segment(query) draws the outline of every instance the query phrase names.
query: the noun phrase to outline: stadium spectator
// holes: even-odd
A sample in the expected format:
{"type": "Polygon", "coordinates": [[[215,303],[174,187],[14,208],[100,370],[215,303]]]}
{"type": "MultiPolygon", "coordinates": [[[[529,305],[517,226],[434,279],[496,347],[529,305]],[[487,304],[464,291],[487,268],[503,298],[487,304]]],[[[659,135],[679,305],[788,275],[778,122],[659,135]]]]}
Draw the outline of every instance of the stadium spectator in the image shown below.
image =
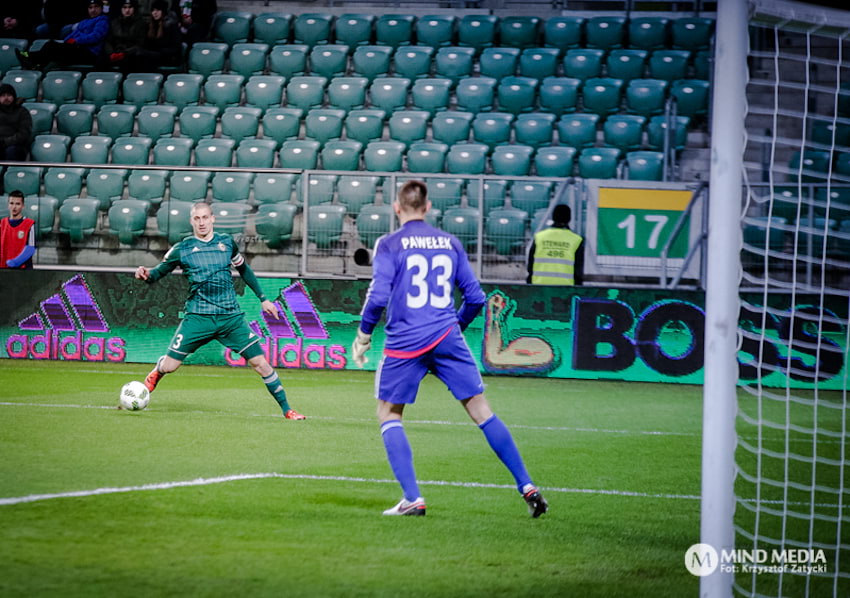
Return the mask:
{"type": "Polygon", "coordinates": [[[533,284],[556,286],[567,286],[583,284],[584,258],[584,250],[583,237],[570,230],[571,210],[568,205],[560,204],[554,207],[552,216],[553,225],[536,233],[529,249],[527,282],[533,284]]]}
{"type": "Polygon", "coordinates": [[[152,393],[164,375],[177,370],[185,358],[210,341],[216,340],[244,358],[262,378],[269,392],[279,404],[286,419],[302,420],[307,418],[290,407],[278,375],[266,359],[259,339],[247,324],[238,302],[231,273],[231,266],[235,268],[260,301],[264,312],[277,319],[279,315],[277,306],[266,298],[253,271],[239,252],[237,245],[231,236],[214,232],[215,218],[208,203],[195,203],[191,211],[191,223],[194,234],[171,247],[159,265],[151,269],[139,265],[134,276],[151,284],[180,266],[188,279],[190,288],[183,318],[166,352],[145,379],[145,385],[152,393]]]}
{"type": "Polygon", "coordinates": [[[179,65],[182,51],[181,36],[176,20],[168,13],[166,0],[155,0],[151,5],[150,17],[146,20],[145,35],[142,47],[127,59],[131,61],[130,72],[138,72],[153,68],[179,65]]]}
{"type": "Polygon", "coordinates": [[[107,35],[109,31],[109,17],[104,14],[102,0],[90,0],[88,7],[89,18],[85,19],[74,26],[71,32],[67,34],[62,42],[48,40],[40,50],[33,52],[15,50],[22,67],[27,69],[42,70],[51,65],[55,64],[60,66],[75,65],[89,65],[93,66],[99,62],[107,35]]]}
{"type": "Polygon", "coordinates": [[[136,0],[123,0],[119,16],[112,18],[105,45],[104,63],[108,66],[118,67],[127,70],[128,66],[136,64],[133,58],[142,48],[145,40],[146,26],[145,21],[138,12],[138,5],[136,0]]]}
{"type": "Polygon", "coordinates": [[[40,6],[36,3],[17,1],[19,2],[5,2],[0,13],[0,17],[2,17],[2,30],[0,30],[0,37],[5,38],[32,39],[35,27],[40,23],[40,6]]]}
{"type": "Polygon", "coordinates": [[[35,38],[58,39],[63,39],[70,34],[73,26],[85,19],[87,15],[86,8],[90,0],[44,0],[42,8],[42,23],[35,28],[35,38]]]}
{"type": "Polygon", "coordinates": [[[217,0],[173,0],[172,7],[173,12],[178,16],[183,44],[189,48],[197,42],[203,41],[208,39],[213,19],[217,9],[217,0]]]}
{"type": "Polygon", "coordinates": [[[25,201],[24,194],[19,189],[9,192],[8,201],[9,216],[0,220],[0,268],[33,269],[32,257],[35,251],[35,222],[31,219],[24,217],[23,212],[25,201]]]}
{"type": "Polygon", "coordinates": [[[361,368],[366,362],[365,352],[370,348],[372,333],[386,308],[387,313],[385,327],[386,343],[376,376],[377,413],[388,460],[404,496],[396,506],[384,511],[384,515],[425,515],[426,505],[420,493],[414,469],[412,453],[402,422],[404,406],[415,401],[420,382],[429,371],[433,372],[462,404],[473,421],[479,426],[492,449],[512,474],[532,516],[536,518],[547,511],[548,505],[532,482],[509,430],[493,412],[485,396],[481,373],[461,333],[478,314],[485,302],[485,296],[470,266],[467,255],[457,238],[427,224],[423,218],[432,205],[427,198],[427,187],[422,181],[408,181],[401,188],[393,205],[400,224],[400,229],[379,239],[375,245],[372,281],[361,314],[361,321],[352,348],[352,358],[361,368]],[[454,287],[461,291],[464,301],[459,311],[454,310],[454,287]]]}
{"type": "Polygon", "coordinates": [[[17,98],[16,90],[11,84],[0,84],[0,159],[7,161],[25,161],[30,146],[32,135],[32,119],[29,111],[22,106],[22,101],[17,98]]]}

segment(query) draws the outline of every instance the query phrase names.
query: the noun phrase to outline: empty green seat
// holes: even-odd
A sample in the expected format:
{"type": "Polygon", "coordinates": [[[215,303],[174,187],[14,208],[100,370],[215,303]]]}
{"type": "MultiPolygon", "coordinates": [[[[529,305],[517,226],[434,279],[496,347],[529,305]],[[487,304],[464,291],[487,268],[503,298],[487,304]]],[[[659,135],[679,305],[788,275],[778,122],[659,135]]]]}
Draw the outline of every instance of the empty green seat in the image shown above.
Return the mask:
{"type": "Polygon", "coordinates": [[[97,226],[98,216],[98,201],[94,199],[77,197],[77,198],[67,198],[59,208],[59,232],[68,234],[72,243],[81,243],[94,233],[97,226]]]}
{"type": "Polygon", "coordinates": [[[699,50],[695,53],[693,62],[694,74],[693,76],[695,79],[710,80],[712,76],[713,62],[712,54],[710,50],[699,50]]]}
{"type": "MultiPolygon", "coordinates": [[[[28,43],[26,39],[15,39],[11,38],[0,38],[0,75],[4,74],[11,69],[20,67],[19,62],[17,58],[16,51],[23,51],[27,49],[28,43]]],[[[9,7],[4,11],[4,15],[16,13],[8,11],[15,10],[9,7]]],[[[22,33],[29,33],[27,30],[22,33]]]]}
{"type": "Polygon", "coordinates": [[[48,134],[52,133],[55,114],[57,110],[56,104],[45,102],[24,102],[23,107],[29,111],[31,118],[33,135],[48,134]]]}
{"type": "Polygon", "coordinates": [[[326,44],[328,45],[317,46],[312,49],[309,55],[309,59],[310,71],[313,76],[321,76],[331,79],[334,77],[343,76],[347,70],[348,54],[349,50],[348,46],[337,44],[326,44]]]}
{"type": "Polygon", "coordinates": [[[94,104],[98,109],[105,104],[113,104],[117,103],[123,75],[119,72],[89,72],[83,79],[81,83],[82,97],[82,102],[94,104]]]}
{"type": "Polygon", "coordinates": [[[307,56],[310,50],[309,46],[302,44],[282,44],[273,46],[270,51],[268,58],[269,68],[269,74],[274,74],[283,76],[288,80],[296,76],[305,76],[307,69],[307,56]]]}
{"type": "Polygon", "coordinates": [[[491,244],[498,255],[510,255],[524,252],[526,244],[525,234],[527,228],[528,212],[513,208],[495,209],[488,214],[485,223],[484,237],[486,243],[491,244]]]}
{"type": "Polygon", "coordinates": [[[196,142],[202,139],[213,137],[218,122],[219,108],[216,106],[203,105],[205,106],[187,106],[182,110],[178,119],[180,127],[180,135],[191,139],[196,142]]]}
{"type": "Polygon", "coordinates": [[[135,170],[131,171],[127,179],[127,194],[129,198],[134,199],[143,200],[153,205],[160,205],[166,193],[166,186],[169,173],[164,170],[135,170]]]}
{"type": "Polygon", "coordinates": [[[563,60],[564,76],[579,79],[583,81],[592,78],[601,76],[603,61],[605,53],[603,50],[590,48],[578,48],[568,50],[563,60]]]}
{"type": "Polygon", "coordinates": [[[152,150],[153,164],[164,166],[189,166],[191,158],[193,145],[193,140],[186,138],[162,138],[157,140],[152,150]]]}
{"type": "Polygon", "coordinates": [[[479,59],[479,72],[482,77],[491,77],[498,80],[508,76],[512,76],[516,74],[520,53],[519,48],[501,47],[492,47],[483,49],[479,59]]]}
{"type": "Polygon", "coordinates": [[[98,134],[108,136],[114,139],[123,136],[131,135],[133,131],[135,123],[135,118],[138,108],[133,104],[109,104],[103,106],[97,113],[96,120],[97,124],[98,134]]]}
{"type": "Polygon", "coordinates": [[[628,24],[629,42],[629,47],[647,50],[663,49],[667,47],[668,39],[668,28],[670,19],[666,17],[650,16],[636,17],[630,19],[628,24]]]}
{"type": "Polygon", "coordinates": [[[629,112],[648,117],[660,114],[664,111],[668,84],[667,80],[657,79],[634,79],[629,82],[625,92],[626,106],[629,112]]]}
{"type": "Polygon", "coordinates": [[[682,17],[671,20],[671,35],[673,48],[694,51],[707,49],[710,47],[715,23],[713,19],[701,17],[682,17]]]}
{"type": "Polygon", "coordinates": [[[708,113],[709,101],[709,81],[693,79],[682,80],[674,81],[670,89],[670,97],[676,101],[677,107],[677,114],[693,118],[704,116],[708,113]]]}
{"type": "Polygon", "coordinates": [[[539,39],[541,19],[535,16],[508,16],[501,20],[499,26],[499,33],[500,43],[505,46],[520,48],[528,48],[535,47],[538,43],[539,39]]]}
{"type": "Polygon", "coordinates": [[[175,244],[188,236],[192,234],[191,217],[191,211],[192,207],[195,202],[191,201],[172,200],[163,201],[157,212],[157,227],[161,235],[165,236],[170,244],[175,244]]]}
{"type": "Polygon", "coordinates": [[[174,172],[169,179],[169,199],[172,200],[191,202],[202,201],[206,199],[208,192],[209,182],[212,176],[210,172],[200,171],[185,171],[183,172],[174,172]]]}
{"type": "Polygon", "coordinates": [[[511,138],[512,127],[515,116],[512,114],[504,112],[492,112],[488,113],[480,113],[473,119],[472,126],[472,136],[474,141],[486,145],[491,149],[496,146],[502,144],[507,144],[511,138]]]}
{"type": "Polygon", "coordinates": [[[381,177],[372,175],[367,176],[355,175],[344,175],[339,177],[337,184],[337,198],[340,203],[346,207],[347,211],[351,214],[357,214],[363,205],[373,202],[376,196],[381,177]]]}
{"type": "Polygon", "coordinates": [[[36,195],[40,194],[41,179],[43,170],[41,167],[21,166],[10,166],[6,170],[3,176],[4,187],[7,191],[16,190],[20,190],[25,196],[36,195]]]}
{"type": "Polygon", "coordinates": [[[619,148],[607,147],[590,147],[582,150],[578,159],[578,166],[579,176],[584,178],[605,179],[617,178],[617,174],[620,160],[621,152],[619,148]]]}
{"type": "Polygon", "coordinates": [[[374,23],[376,19],[375,15],[367,14],[348,13],[339,16],[336,20],[335,27],[335,36],[337,44],[343,44],[351,48],[364,45],[369,45],[372,41],[374,33],[374,23]]]}
{"type": "Polygon", "coordinates": [[[294,220],[299,208],[293,203],[283,202],[261,204],[258,208],[255,217],[255,228],[257,233],[270,249],[277,249],[285,245],[292,237],[294,226],[294,220]]]}
{"type": "Polygon", "coordinates": [[[346,116],[345,111],[339,109],[325,108],[316,108],[309,111],[306,115],[304,119],[305,138],[316,140],[322,146],[331,139],[336,139],[341,138],[343,122],[346,116]]]}
{"type": "Polygon", "coordinates": [[[627,176],[628,180],[636,180],[659,181],[663,180],[663,153],[655,151],[633,151],[626,154],[627,176]]]}
{"type": "Polygon", "coordinates": [[[565,145],[580,149],[594,145],[597,139],[597,129],[600,118],[599,114],[589,113],[577,113],[563,116],[557,123],[558,138],[561,145],[565,145]]]}
{"type": "Polygon", "coordinates": [[[113,203],[108,212],[109,232],[118,237],[120,243],[130,245],[134,244],[138,238],[144,234],[146,228],[147,216],[150,205],[147,201],[135,199],[123,199],[113,203]]]}
{"type": "Polygon", "coordinates": [[[354,171],[359,170],[360,160],[363,144],[357,141],[336,139],[328,141],[321,151],[322,165],[325,170],[345,170],[354,171]]]}
{"type": "Polygon", "coordinates": [[[98,200],[100,210],[106,211],[113,202],[119,199],[123,196],[127,174],[127,170],[123,169],[91,169],[85,179],[86,185],[86,196],[98,200]]]}
{"type": "Polygon", "coordinates": [[[328,249],[341,239],[346,211],[345,206],[338,204],[321,204],[319,205],[310,205],[308,209],[308,240],[316,244],[317,249],[328,249]]]}
{"type": "Polygon", "coordinates": [[[256,137],[259,130],[259,121],[262,111],[260,108],[252,106],[235,106],[226,108],[220,119],[220,126],[221,136],[233,139],[237,144],[246,138],[256,137]]]}
{"type": "Polygon", "coordinates": [[[519,57],[519,76],[530,77],[542,81],[545,77],[555,76],[557,73],[560,51],[555,48],[526,48],[519,57]]]}
{"type": "Polygon", "coordinates": [[[403,142],[389,140],[391,141],[374,141],[369,143],[364,150],[363,155],[364,163],[366,170],[376,172],[384,171],[391,172],[397,172],[402,170],[403,157],[406,147],[403,142]]]}
{"type": "Polygon", "coordinates": [[[205,138],[199,140],[194,151],[194,161],[196,166],[207,168],[227,168],[232,165],[233,153],[235,145],[235,141],[227,138],[205,138]]]}
{"type": "Polygon", "coordinates": [[[499,18],[493,15],[488,15],[466,14],[459,20],[457,36],[459,46],[465,46],[474,48],[478,54],[485,48],[493,46],[495,41],[499,23],[499,18]]]}
{"type": "Polygon", "coordinates": [[[585,111],[594,113],[604,116],[617,112],[620,107],[622,96],[623,81],[619,79],[609,78],[594,78],[586,80],[582,91],[582,98],[585,111]]]}
{"type": "Polygon", "coordinates": [[[246,205],[250,194],[254,173],[246,172],[216,172],[211,181],[211,195],[214,202],[223,202],[227,203],[242,202],[246,205]]]}
{"type": "Polygon", "coordinates": [[[311,47],[318,45],[328,44],[331,39],[331,34],[333,22],[333,15],[322,13],[305,13],[295,16],[293,24],[293,35],[295,44],[305,44],[311,47]]]}
{"type": "Polygon", "coordinates": [[[433,47],[424,45],[417,45],[415,46],[404,46],[397,49],[394,54],[392,62],[395,75],[411,79],[426,78],[430,76],[433,58],[435,51],[433,47]]]}
{"type": "Polygon", "coordinates": [[[441,143],[420,141],[411,144],[407,153],[407,171],[415,173],[440,173],[444,172],[445,162],[446,156],[449,149],[448,145],[441,143]]]}
{"type": "Polygon", "coordinates": [[[606,60],[607,76],[623,80],[625,82],[644,77],[645,66],[648,55],[648,51],[641,49],[633,49],[613,49],[608,55],[606,60]]]}
{"type": "Polygon", "coordinates": [[[411,81],[403,77],[380,77],[373,80],[369,88],[369,95],[371,107],[377,109],[390,113],[396,110],[401,110],[406,107],[411,81]]]}
{"type": "Polygon", "coordinates": [[[43,77],[41,85],[43,102],[51,102],[59,105],[76,102],[78,97],[80,84],[82,79],[82,74],[78,71],[62,71],[50,71],[43,77]]]}
{"type": "Polygon", "coordinates": [[[341,109],[347,112],[354,109],[362,109],[366,101],[366,91],[368,84],[368,79],[364,77],[336,77],[328,84],[327,93],[329,107],[341,109]]]}
{"type": "Polygon", "coordinates": [[[588,18],[585,24],[586,45],[590,48],[596,48],[608,51],[615,48],[623,47],[626,30],[626,24],[627,20],[625,16],[613,15],[599,16],[588,18]]]}
{"type": "Polygon", "coordinates": [[[455,207],[444,210],[442,222],[442,229],[458,238],[467,251],[472,251],[477,244],[478,238],[478,225],[479,211],[475,209],[466,207],[455,207]]]}
{"type": "Polygon", "coordinates": [[[319,152],[321,145],[318,141],[308,139],[300,140],[288,140],[282,144],[279,153],[280,167],[287,169],[315,169],[317,165],[318,161],[319,152]]]}
{"type": "Polygon", "coordinates": [[[124,104],[130,103],[140,106],[158,103],[164,78],[163,74],[157,73],[131,73],[123,80],[122,87],[122,93],[124,104]]]}
{"type": "Polygon", "coordinates": [[[71,142],[71,138],[65,135],[41,134],[36,136],[31,146],[30,152],[32,160],[38,162],[50,162],[57,163],[66,161],[71,142]]]}
{"type": "Polygon", "coordinates": [[[262,129],[264,138],[274,140],[279,148],[284,141],[297,138],[299,134],[304,111],[299,108],[278,107],[267,109],[263,115],[262,120],[262,129]]]}
{"type": "Polygon", "coordinates": [[[578,101],[579,90],[582,83],[580,79],[568,77],[547,77],[541,82],[538,94],[539,108],[542,111],[548,112],[558,116],[567,113],[575,112],[578,101]]]}
{"type": "Polygon", "coordinates": [[[362,76],[371,81],[378,77],[386,76],[390,70],[391,58],[394,50],[388,46],[381,46],[367,45],[357,47],[352,56],[352,74],[358,76],[362,76]]]}
{"type": "Polygon", "coordinates": [[[476,115],[470,112],[454,111],[437,113],[432,120],[431,124],[433,140],[451,145],[461,142],[465,142],[469,139],[471,124],[476,115]]]}
{"type": "Polygon", "coordinates": [[[458,110],[472,113],[485,112],[493,109],[495,98],[495,91],[497,83],[496,79],[489,77],[471,77],[459,80],[455,93],[458,110]]]}
{"type": "Polygon", "coordinates": [[[364,146],[370,142],[381,138],[383,133],[384,121],[386,114],[383,110],[367,109],[362,110],[353,110],[349,112],[344,122],[344,129],[346,138],[358,141],[364,145],[364,146]]]}
{"type": "Polygon", "coordinates": [[[38,71],[12,70],[6,73],[2,78],[2,83],[6,83],[12,85],[16,91],[17,98],[29,102],[35,102],[37,98],[43,72],[38,71]]]}
{"type": "Polygon", "coordinates": [[[464,179],[444,178],[435,179],[426,179],[426,183],[429,191],[428,195],[434,209],[444,213],[449,208],[456,207],[461,204],[464,185],[464,179]]]}
{"type": "Polygon", "coordinates": [[[545,46],[559,49],[562,54],[571,49],[580,47],[583,43],[584,29],[586,18],[581,16],[554,16],[546,19],[544,24],[543,33],[545,46]]]}
{"type": "MultiPolygon", "coordinates": [[[[484,181],[483,190],[483,200],[485,208],[485,214],[489,214],[494,209],[504,207],[506,200],[507,182],[503,180],[495,180],[492,179],[484,181]]],[[[467,203],[469,207],[476,208],[480,205],[482,197],[482,189],[479,180],[470,180],[467,186],[467,203]]]]}
{"type": "Polygon", "coordinates": [[[307,203],[310,205],[327,204],[333,201],[338,175],[318,174],[308,176],[303,176],[297,189],[297,196],[302,203],[307,203]],[[305,201],[304,192],[308,193],[309,197],[305,201]]]}
{"type": "Polygon", "coordinates": [[[451,81],[447,79],[431,78],[423,78],[415,81],[411,93],[411,102],[414,109],[424,110],[432,114],[448,109],[450,98],[451,81]]]}
{"type": "Polygon", "coordinates": [[[272,168],[274,164],[276,152],[278,145],[276,141],[272,139],[264,139],[246,138],[240,142],[235,152],[236,166],[240,168],[272,168]]]}
{"type": "Polygon", "coordinates": [[[268,56],[270,49],[269,45],[264,43],[236,43],[231,49],[229,56],[229,69],[232,74],[237,74],[247,78],[253,75],[263,74],[266,68],[268,56]]]}
{"type": "Polygon", "coordinates": [[[617,148],[624,152],[636,150],[642,146],[643,142],[643,133],[646,122],[646,118],[640,115],[616,114],[607,118],[603,125],[603,138],[606,145],[617,148]]]}
{"type": "Polygon", "coordinates": [[[543,181],[514,180],[510,184],[509,189],[511,200],[511,206],[529,213],[533,213],[540,209],[548,207],[552,198],[554,186],[553,182],[543,181]]]}
{"type": "Polygon", "coordinates": [[[201,75],[205,78],[212,74],[222,73],[224,69],[229,50],[229,46],[225,43],[215,42],[196,42],[189,50],[187,62],[189,73],[196,73],[201,75]]]}
{"type": "Polygon", "coordinates": [[[244,85],[245,105],[259,108],[262,110],[272,107],[281,107],[285,77],[278,75],[252,75],[244,85]]]}
{"type": "Polygon", "coordinates": [[[294,107],[302,109],[306,111],[315,108],[321,107],[324,102],[324,96],[327,80],[325,77],[313,76],[308,77],[294,77],[286,84],[286,105],[290,107],[294,107]]]}
{"type": "Polygon", "coordinates": [[[177,106],[167,105],[146,105],[142,106],[137,116],[137,129],[139,135],[149,137],[156,140],[162,137],[170,137],[174,131],[175,120],[178,110],[177,106]]]}
{"type": "Polygon", "coordinates": [[[654,79],[662,79],[670,82],[686,78],[691,54],[691,52],[684,50],[663,49],[652,52],[648,60],[648,66],[649,76],[654,79]]]}
{"type": "Polygon", "coordinates": [[[528,176],[530,169],[532,156],[534,152],[534,148],[523,145],[503,145],[495,148],[491,156],[491,162],[493,173],[497,175],[510,176],[528,176]]]}
{"type": "Polygon", "coordinates": [[[252,24],[254,20],[254,13],[243,11],[228,10],[217,12],[213,19],[211,29],[211,37],[213,41],[223,42],[231,46],[235,44],[247,42],[251,34],[252,24]]]}
{"type": "Polygon", "coordinates": [[[475,52],[473,48],[461,47],[442,47],[437,52],[434,61],[434,67],[435,77],[449,79],[454,87],[460,79],[471,76],[473,71],[473,60],[475,52]]]}
{"type": "Polygon", "coordinates": [[[571,176],[573,172],[577,151],[574,147],[564,146],[553,146],[538,149],[534,157],[534,163],[537,176],[546,177],[556,177],[563,178],[571,176]]]}
{"type": "Polygon", "coordinates": [[[292,15],[287,13],[280,13],[264,12],[255,16],[253,23],[253,37],[255,42],[268,44],[270,46],[274,46],[278,44],[286,44],[289,40],[291,31],[292,19],[292,15]]]}
{"type": "Polygon", "coordinates": [[[259,173],[254,177],[253,184],[253,196],[254,202],[261,205],[268,204],[276,204],[282,202],[289,202],[291,198],[294,185],[299,175],[292,173],[259,173]]]}
{"type": "Polygon", "coordinates": [[[435,48],[453,45],[455,40],[455,33],[457,17],[450,14],[438,14],[436,15],[426,15],[419,17],[415,25],[417,42],[420,45],[428,46],[435,48]]]}
{"type": "Polygon", "coordinates": [[[395,215],[392,206],[387,204],[365,204],[359,211],[356,218],[356,226],[360,240],[366,247],[373,247],[377,238],[390,232],[395,215]]]}
{"type": "Polygon", "coordinates": [[[668,124],[668,118],[664,115],[658,115],[650,118],[647,128],[647,144],[650,149],[655,150],[663,150],[665,147],[665,138],[669,138],[669,144],[671,148],[678,151],[683,149],[687,144],[688,129],[690,124],[690,118],[685,116],[678,116],[668,124]]]}
{"type": "Polygon", "coordinates": [[[82,135],[91,135],[93,130],[94,116],[96,108],[94,104],[83,104],[71,103],[59,106],[56,115],[56,125],[57,133],[70,136],[72,139],[82,135]]]}
{"type": "Polygon", "coordinates": [[[497,89],[497,96],[500,111],[516,114],[533,111],[536,106],[536,98],[539,81],[535,78],[516,76],[503,78],[500,82],[497,89]]]}
{"type": "Polygon", "coordinates": [[[149,162],[150,150],[153,144],[152,139],[147,137],[135,136],[124,136],[116,139],[111,148],[111,161],[113,164],[132,165],[147,165],[149,162]]]}
{"type": "Polygon", "coordinates": [[[403,14],[387,14],[379,16],[375,24],[375,36],[377,44],[395,47],[412,44],[413,35],[416,19],[413,15],[403,14]]]}
{"type": "Polygon", "coordinates": [[[52,197],[61,202],[70,197],[75,197],[80,196],[85,172],[85,168],[73,167],[52,167],[47,170],[43,177],[44,191],[45,195],[52,197]]]}
{"type": "Polygon", "coordinates": [[[48,196],[40,196],[35,198],[28,198],[24,210],[24,215],[35,222],[34,228],[37,240],[52,232],[58,211],[60,202],[57,198],[48,196]]]}
{"type": "Polygon", "coordinates": [[[201,87],[204,80],[204,75],[193,73],[175,73],[168,76],[163,83],[163,94],[164,104],[174,106],[177,110],[181,110],[187,105],[199,104],[201,87]]]}
{"type": "Polygon", "coordinates": [[[489,149],[488,146],[482,143],[460,143],[451,146],[446,159],[446,172],[454,174],[483,174],[486,169],[486,162],[489,149]]]}
{"type": "Polygon", "coordinates": [[[822,182],[829,178],[829,173],[831,161],[830,152],[807,149],[802,152],[798,151],[793,153],[788,165],[789,173],[789,180],[793,182],[801,181],[805,183],[816,182],[822,182]]]}
{"type": "Polygon", "coordinates": [[[425,111],[415,110],[397,111],[391,115],[388,121],[388,126],[390,139],[403,142],[407,146],[418,141],[425,140],[429,118],[429,113],[425,111]]]}
{"type": "Polygon", "coordinates": [[[83,135],[76,138],[73,142],[70,149],[71,161],[77,163],[89,164],[94,165],[107,163],[110,148],[113,140],[109,137],[103,136],[83,135]]]}
{"type": "Polygon", "coordinates": [[[556,116],[553,114],[541,112],[519,114],[513,126],[516,144],[527,145],[537,148],[542,146],[551,145],[553,138],[553,132],[555,128],[556,116]]]}

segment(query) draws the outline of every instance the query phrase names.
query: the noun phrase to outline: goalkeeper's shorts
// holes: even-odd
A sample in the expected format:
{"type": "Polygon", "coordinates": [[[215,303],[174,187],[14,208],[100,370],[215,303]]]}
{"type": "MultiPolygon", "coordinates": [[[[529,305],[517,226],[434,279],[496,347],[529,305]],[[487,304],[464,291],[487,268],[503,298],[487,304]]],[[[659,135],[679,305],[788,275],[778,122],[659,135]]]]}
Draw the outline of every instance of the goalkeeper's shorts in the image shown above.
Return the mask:
{"type": "Polygon", "coordinates": [[[458,326],[456,326],[441,342],[429,351],[416,357],[403,358],[384,356],[378,366],[376,374],[376,398],[395,404],[409,404],[415,402],[420,382],[429,371],[439,378],[448,388],[454,397],[459,400],[467,399],[484,392],[484,384],[477,364],[458,326]]]}

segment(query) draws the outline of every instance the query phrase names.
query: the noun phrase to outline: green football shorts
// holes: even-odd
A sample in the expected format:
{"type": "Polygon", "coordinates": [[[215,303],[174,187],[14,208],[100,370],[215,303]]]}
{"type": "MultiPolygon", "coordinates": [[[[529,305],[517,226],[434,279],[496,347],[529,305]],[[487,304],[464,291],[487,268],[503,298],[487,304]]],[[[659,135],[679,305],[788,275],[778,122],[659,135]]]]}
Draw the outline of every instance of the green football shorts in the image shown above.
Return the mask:
{"type": "Polygon", "coordinates": [[[180,324],[173,337],[167,351],[167,355],[181,362],[191,354],[209,342],[215,340],[239,354],[247,360],[262,354],[263,350],[260,344],[260,339],[250,328],[241,313],[212,315],[202,314],[187,314],[180,324]]]}

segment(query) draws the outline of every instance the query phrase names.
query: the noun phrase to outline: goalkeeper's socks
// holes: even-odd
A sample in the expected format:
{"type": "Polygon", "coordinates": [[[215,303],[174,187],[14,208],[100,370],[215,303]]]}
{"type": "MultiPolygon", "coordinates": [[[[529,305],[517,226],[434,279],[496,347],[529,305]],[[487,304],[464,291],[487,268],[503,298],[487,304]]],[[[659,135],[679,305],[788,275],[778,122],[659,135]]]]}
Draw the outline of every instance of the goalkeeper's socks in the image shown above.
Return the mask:
{"type": "Polygon", "coordinates": [[[292,408],[289,406],[286,395],[276,371],[274,371],[268,376],[264,376],[262,379],[268,391],[279,404],[284,414],[292,408]]]}
{"type": "Polygon", "coordinates": [[[381,425],[381,433],[390,466],[403,491],[404,498],[411,502],[416,501],[420,496],[419,489],[415,474],[413,463],[413,454],[401,421],[397,420],[388,420],[381,425]]]}
{"type": "Polygon", "coordinates": [[[519,491],[521,492],[524,486],[531,483],[531,479],[525,467],[523,460],[508,428],[497,416],[493,415],[479,426],[492,449],[514,477],[519,491]]]}

